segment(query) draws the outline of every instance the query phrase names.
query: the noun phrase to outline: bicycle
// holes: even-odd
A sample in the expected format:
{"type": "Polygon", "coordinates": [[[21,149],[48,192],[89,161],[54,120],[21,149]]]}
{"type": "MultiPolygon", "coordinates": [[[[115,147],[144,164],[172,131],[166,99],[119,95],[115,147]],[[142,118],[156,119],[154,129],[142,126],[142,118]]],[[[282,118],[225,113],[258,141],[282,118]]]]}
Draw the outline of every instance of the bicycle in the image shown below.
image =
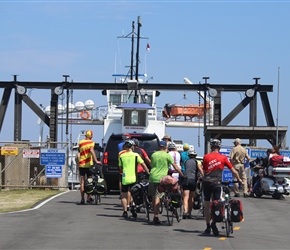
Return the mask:
{"type": "Polygon", "coordinates": [[[233,223],[231,219],[231,203],[233,200],[230,196],[230,192],[229,185],[233,183],[238,183],[238,181],[222,181],[221,184],[221,197],[219,201],[220,202],[222,202],[223,206],[224,213],[223,214],[223,218],[221,223],[222,225],[222,229],[225,229],[226,233],[226,236],[229,237],[229,235],[233,233],[233,223]]]}
{"type": "Polygon", "coordinates": [[[142,186],[143,196],[143,205],[144,211],[148,222],[149,220],[150,222],[150,216],[149,212],[151,208],[151,204],[148,193],[148,188],[149,182],[145,183],[147,182],[140,182],[141,188],[142,186]]]}
{"type": "Polygon", "coordinates": [[[93,190],[92,194],[90,194],[94,196],[94,201],[96,205],[100,204],[101,202],[101,195],[104,194],[105,194],[106,190],[105,186],[105,181],[102,177],[101,179],[101,173],[98,165],[93,165],[95,166],[90,167],[90,170],[92,174],[93,190]]]}
{"type": "Polygon", "coordinates": [[[174,216],[178,222],[180,222],[183,209],[183,205],[181,194],[178,192],[180,191],[174,192],[171,190],[166,190],[163,197],[162,196],[162,201],[164,205],[166,212],[167,219],[169,226],[173,225],[173,222],[174,216]],[[180,196],[180,200],[178,201],[171,198],[175,195],[173,194],[179,194],[180,196]]]}
{"type": "Polygon", "coordinates": [[[132,187],[131,192],[134,203],[138,205],[137,206],[133,206],[133,208],[136,213],[139,212],[140,212],[140,206],[144,208],[144,210],[146,217],[149,222],[150,218],[150,215],[149,215],[151,207],[152,207],[149,196],[148,191],[149,182],[147,173],[142,175],[140,175],[136,184],[132,187]]]}

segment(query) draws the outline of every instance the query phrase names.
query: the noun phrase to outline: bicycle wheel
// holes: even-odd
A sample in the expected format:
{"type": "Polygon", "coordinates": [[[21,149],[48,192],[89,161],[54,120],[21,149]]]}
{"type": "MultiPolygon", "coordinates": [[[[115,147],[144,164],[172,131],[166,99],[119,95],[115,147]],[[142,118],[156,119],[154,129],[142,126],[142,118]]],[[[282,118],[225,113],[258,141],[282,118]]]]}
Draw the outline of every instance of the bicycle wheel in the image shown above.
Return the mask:
{"type": "Polygon", "coordinates": [[[95,197],[95,204],[97,205],[101,203],[101,196],[98,194],[94,195],[95,197]]]}
{"type": "Polygon", "coordinates": [[[149,201],[147,194],[148,193],[144,193],[143,201],[143,205],[145,213],[147,220],[148,221],[150,221],[150,217],[149,212],[150,208],[149,201]]]}
{"type": "Polygon", "coordinates": [[[172,226],[173,224],[173,219],[175,216],[175,210],[170,203],[170,200],[168,199],[166,200],[165,201],[166,213],[169,226],[172,226]],[[166,203],[167,201],[167,205],[166,203]]]}
{"type": "Polygon", "coordinates": [[[181,206],[175,209],[176,211],[175,212],[177,221],[180,222],[182,218],[183,206],[182,204],[181,206]]]}
{"type": "Polygon", "coordinates": [[[159,211],[158,209],[159,214],[162,214],[163,212],[164,202],[164,198],[163,196],[160,200],[159,207],[159,211]]]}
{"type": "Polygon", "coordinates": [[[225,216],[226,214],[225,219],[225,223],[226,235],[228,238],[231,232],[231,224],[230,220],[229,209],[227,208],[226,207],[225,216]]]}

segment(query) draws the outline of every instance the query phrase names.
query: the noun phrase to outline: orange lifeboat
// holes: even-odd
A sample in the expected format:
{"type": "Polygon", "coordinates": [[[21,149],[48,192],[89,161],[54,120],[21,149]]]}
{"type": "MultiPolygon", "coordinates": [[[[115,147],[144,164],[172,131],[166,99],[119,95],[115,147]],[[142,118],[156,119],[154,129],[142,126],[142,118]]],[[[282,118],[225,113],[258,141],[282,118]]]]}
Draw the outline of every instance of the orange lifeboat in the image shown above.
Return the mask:
{"type": "MultiPolygon", "coordinates": [[[[163,117],[168,118],[174,117],[175,119],[175,121],[178,117],[183,116],[185,120],[187,120],[187,116],[191,121],[194,117],[201,118],[204,116],[204,104],[196,105],[192,105],[192,104],[184,106],[180,105],[174,105],[166,104],[164,107],[163,113],[163,117]]],[[[206,106],[206,111],[207,113],[210,107],[208,103],[206,106]]]]}

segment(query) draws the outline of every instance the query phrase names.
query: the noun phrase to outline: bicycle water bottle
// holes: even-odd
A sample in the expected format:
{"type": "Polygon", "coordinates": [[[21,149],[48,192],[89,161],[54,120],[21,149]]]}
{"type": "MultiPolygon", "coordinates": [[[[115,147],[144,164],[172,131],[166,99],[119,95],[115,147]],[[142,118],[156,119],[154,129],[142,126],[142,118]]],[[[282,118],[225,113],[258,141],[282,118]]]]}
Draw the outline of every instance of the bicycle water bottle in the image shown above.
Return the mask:
{"type": "Polygon", "coordinates": [[[225,194],[225,200],[228,200],[229,198],[229,194],[225,194]]]}

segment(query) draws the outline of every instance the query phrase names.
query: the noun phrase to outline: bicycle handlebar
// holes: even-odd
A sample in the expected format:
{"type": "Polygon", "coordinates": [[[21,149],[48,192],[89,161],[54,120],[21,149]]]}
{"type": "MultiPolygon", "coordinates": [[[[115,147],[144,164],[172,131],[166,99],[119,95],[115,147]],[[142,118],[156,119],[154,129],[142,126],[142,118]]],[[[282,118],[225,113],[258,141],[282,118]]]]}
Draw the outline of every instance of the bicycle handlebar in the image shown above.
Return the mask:
{"type": "Polygon", "coordinates": [[[221,181],[223,182],[219,182],[223,185],[228,185],[234,183],[239,183],[239,181],[221,181]]]}

